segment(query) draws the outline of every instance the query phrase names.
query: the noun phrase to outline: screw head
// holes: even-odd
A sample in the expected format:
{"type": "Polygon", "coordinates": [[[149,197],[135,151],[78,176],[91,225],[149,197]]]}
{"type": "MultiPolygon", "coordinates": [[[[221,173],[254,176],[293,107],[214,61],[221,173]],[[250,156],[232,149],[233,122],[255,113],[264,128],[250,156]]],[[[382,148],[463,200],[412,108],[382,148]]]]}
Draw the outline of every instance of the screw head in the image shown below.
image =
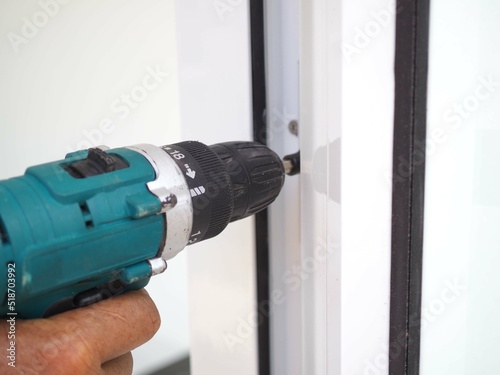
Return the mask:
{"type": "Polygon", "coordinates": [[[171,209],[176,206],[177,202],[177,198],[176,195],[172,194],[166,194],[168,195],[164,195],[160,196],[160,200],[162,209],[161,209],[160,213],[164,213],[170,209],[171,209]]]}
{"type": "Polygon", "coordinates": [[[298,130],[299,126],[298,121],[294,120],[292,120],[289,124],[289,126],[288,127],[290,132],[295,135],[298,135],[298,130]]]}

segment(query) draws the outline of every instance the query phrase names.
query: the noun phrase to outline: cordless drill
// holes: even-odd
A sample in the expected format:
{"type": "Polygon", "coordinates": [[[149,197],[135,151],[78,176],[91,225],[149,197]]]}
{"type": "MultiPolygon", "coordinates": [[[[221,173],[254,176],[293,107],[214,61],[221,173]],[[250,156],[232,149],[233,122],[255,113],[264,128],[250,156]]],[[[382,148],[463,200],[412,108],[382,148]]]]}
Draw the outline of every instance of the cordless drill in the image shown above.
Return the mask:
{"type": "Polygon", "coordinates": [[[109,149],[103,146],[69,154],[63,160],[28,168],[25,175],[0,182],[0,316],[17,315],[21,318],[47,317],[68,310],[85,306],[130,290],[144,288],[152,276],[164,272],[167,262],[187,246],[217,236],[231,222],[241,219],[260,211],[273,202],[284,184],[284,166],[279,157],[267,147],[254,142],[229,142],[208,146],[199,142],[189,141],[160,147],[144,144],[123,148],[109,149]]]}

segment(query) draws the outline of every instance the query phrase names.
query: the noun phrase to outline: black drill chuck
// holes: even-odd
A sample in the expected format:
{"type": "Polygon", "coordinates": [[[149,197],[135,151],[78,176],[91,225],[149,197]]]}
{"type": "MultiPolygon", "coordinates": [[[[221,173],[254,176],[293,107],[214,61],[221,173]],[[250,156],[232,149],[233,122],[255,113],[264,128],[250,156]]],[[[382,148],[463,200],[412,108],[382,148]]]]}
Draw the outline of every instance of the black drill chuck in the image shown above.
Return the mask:
{"type": "Polygon", "coordinates": [[[229,142],[207,146],[199,142],[189,141],[163,147],[172,155],[172,150],[176,150],[185,157],[176,160],[178,165],[186,170],[186,180],[190,189],[193,205],[193,234],[199,233],[196,242],[216,236],[225,229],[229,222],[239,220],[254,214],[264,209],[274,201],[279,194],[284,183],[285,176],[283,163],[277,154],[262,144],[251,142],[229,142]]]}
{"type": "Polygon", "coordinates": [[[221,159],[230,178],[234,195],[234,207],[230,221],[235,221],[252,215],[264,209],[272,203],[279,194],[284,183],[285,177],[283,163],[276,153],[260,143],[250,142],[229,142],[214,145],[210,147],[221,159]]]}

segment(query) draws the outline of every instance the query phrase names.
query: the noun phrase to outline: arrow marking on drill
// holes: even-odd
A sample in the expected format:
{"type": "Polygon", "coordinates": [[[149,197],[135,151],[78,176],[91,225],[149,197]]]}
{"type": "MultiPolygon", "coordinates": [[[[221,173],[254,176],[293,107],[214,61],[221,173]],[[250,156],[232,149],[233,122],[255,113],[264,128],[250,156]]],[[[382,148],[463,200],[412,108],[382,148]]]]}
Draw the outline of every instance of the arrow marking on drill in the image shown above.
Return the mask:
{"type": "Polygon", "coordinates": [[[191,197],[193,197],[204,194],[206,190],[205,190],[204,186],[201,186],[190,189],[191,197]]]}
{"type": "Polygon", "coordinates": [[[191,178],[194,179],[196,175],[196,171],[190,169],[189,165],[187,164],[185,164],[185,166],[187,170],[186,175],[191,178]]]}

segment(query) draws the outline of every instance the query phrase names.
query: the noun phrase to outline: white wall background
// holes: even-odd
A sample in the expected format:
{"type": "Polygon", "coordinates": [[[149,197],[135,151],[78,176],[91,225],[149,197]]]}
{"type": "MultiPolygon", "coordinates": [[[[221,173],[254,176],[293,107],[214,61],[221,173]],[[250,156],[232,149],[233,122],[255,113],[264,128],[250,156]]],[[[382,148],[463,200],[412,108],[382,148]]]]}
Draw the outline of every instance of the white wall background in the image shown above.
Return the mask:
{"type": "Polygon", "coordinates": [[[484,0],[476,2],[439,0],[431,2],[431,12],[426,173],[422,319],[421,373],[425,375],[444,374],[468,375],[477,374],[490,374],[498,372],[497,358],[500,336],[500,322],[497,317],[500,302],[498,270],[500,266],[500,120],[500,51],[497,37],[499,28],[500,4],[493,0],[484,0]]]}
{"type": "MultiPolygon", "coordinates": [[[[62,159],[68,151],[103,144],[116,147],[140,143],[164,144],[180,141],[179,106],[178,96],[175,10],[173,0],[155,0],[61,1],[24,1],[2,0],[0,4],[0,161],[0,179],[22,174],[27,166],[62,159]],[[148,76],[145,83],[148,88],[142,90],[143,80],[148,76]],[[150,73],[150,69],[161,71],[155,74],[150,73]],[[19,43],[11,43],[12,38],[19,43]]],[[[148,289],[159,308],[163,321],[161,330],[151,342],[134,353],[136,373],[143,374],[187,354],[189,349],[186,256],[182,254],[169,263],[168,272],[153,279],[148,289]]]]}
{"type": "MultiPolygon", "coordinates": [[[[214,1],[178,0],[177,5],[179,66],[182,130],[183,138],[199,140],[207,144],[229,141],[252,140],[252,118],[249,9],[247,0],[214,1]]],[[[190,312],[191,340],[191,370],[194,375],[228,374],[254,375],[258,373],[257,353],[256,294],[256,279],[253,217],[229,225],[218,237],[188,248],[190,312]]]]}

